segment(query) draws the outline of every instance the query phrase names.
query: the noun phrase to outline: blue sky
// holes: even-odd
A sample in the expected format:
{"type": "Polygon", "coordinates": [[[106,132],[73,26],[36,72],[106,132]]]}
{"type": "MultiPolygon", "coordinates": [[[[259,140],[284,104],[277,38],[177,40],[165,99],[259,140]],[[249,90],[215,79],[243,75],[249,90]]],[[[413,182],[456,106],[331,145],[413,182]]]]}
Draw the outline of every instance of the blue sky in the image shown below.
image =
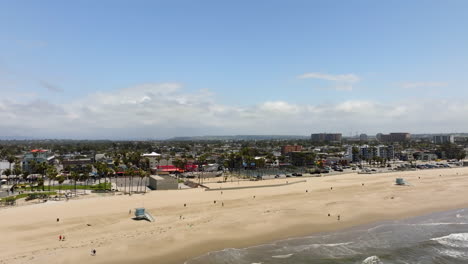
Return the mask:
{"type": "Polygon", "coordinates": [[[468,80],[468,31],[468,1],[103,1],[0,1],[0,92],[4,95],[0,99],[0,118],[9,120],[0,125],[4,135],[29,135],[31,127],[42,137],[107,138],[107,129],[114,129],[119,137],[164,137],[174,135],[207,134],[306,134],[319,131],[336,131],[346,133],[364,132],[373,133],[396,130],[414,132],[449,132],[468,131],[468,125],[460,125],[452,116],[464,114],[468,80]],[[51,116],[44,124],[32,120],[21,108],[36,108],[37,114],[51,116]],[[427,117],[428,106],[438,105],[448,116],[427,117]],[[105,123],[116,115],[129,118],[121,121],[130,125],[105,123]],[[167,85],[176,85],[177,89],[163,96],[154,94],[165,91],[167,85]],[[129,106],[125,99],[135,96],[137,105],[129,106]],[[73,130],[62,129],[70,122],[80,125],[73,130]],[[284,128],[285,120],[292,128],[284,128]],[[161,108],[168,112],[161,116],[161,108]]]}

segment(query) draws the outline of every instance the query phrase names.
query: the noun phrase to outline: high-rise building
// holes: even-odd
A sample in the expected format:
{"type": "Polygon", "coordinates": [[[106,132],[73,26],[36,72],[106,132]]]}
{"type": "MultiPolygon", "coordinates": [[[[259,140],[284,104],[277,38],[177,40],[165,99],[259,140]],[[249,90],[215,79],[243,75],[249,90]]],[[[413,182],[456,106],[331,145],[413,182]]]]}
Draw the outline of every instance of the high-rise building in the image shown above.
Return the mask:
{"type": "Polygon", "coordinates": [[[367,134],[360,134],[359,138],[361,139],[359,140],[363,142],[368,141],[368,137],[367,134]]]}
{"type": "Polygon", "coordinates": [[[454,143],[455,141],[454,136],[452,135],[435,135],[437,136],[433,136],[433,141],[435,144],[439,144],[454,143]]]}
{"type": "Polygon", "coordinates": [[[410,140],[411,138],[411,134],[409,133],[398,133],[382,134],[380,133],[376,135],[377,140],[381,142],[406,142],[410,140]]]}
{"type": "Polygon", "coordinates": [[[311,134],[311,140],[314,142],[341,142],[342,140],[342,134],[340,133],[319,133],[315,134],[311,134]]]}

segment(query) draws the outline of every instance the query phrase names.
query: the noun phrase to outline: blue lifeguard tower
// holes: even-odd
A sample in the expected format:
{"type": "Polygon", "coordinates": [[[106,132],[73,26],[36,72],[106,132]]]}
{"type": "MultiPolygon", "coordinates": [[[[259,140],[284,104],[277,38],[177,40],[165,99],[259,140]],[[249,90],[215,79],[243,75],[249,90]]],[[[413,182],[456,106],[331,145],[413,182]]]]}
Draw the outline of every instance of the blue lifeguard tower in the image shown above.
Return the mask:
{"type": "Polygon", "coordinates": [[[141,220],[142,219],[152,222],[156,221],[155,220],[153,216],[143,208],[136,208],[135,211],[135,219],[141,220]]]}

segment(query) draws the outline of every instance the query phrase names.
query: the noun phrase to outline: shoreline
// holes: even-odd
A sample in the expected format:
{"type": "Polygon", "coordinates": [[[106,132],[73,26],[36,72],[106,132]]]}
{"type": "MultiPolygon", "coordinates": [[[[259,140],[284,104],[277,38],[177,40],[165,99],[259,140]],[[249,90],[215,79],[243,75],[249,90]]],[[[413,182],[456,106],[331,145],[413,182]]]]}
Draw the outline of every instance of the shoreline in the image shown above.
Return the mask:
{"type": "MultiPolygon", "coordinates": [[[[245,247],[232,247],[221,249],[223,250],[210,251],[187,260],[182,263],[187,264],[194,260],[196,260],[199,258],[206,257],[207,255],[217,253],[222,251],[231,249],[246,250],[253,248],[258,247],[266,246],[276,244],[290,240],[304,239],[304,238],[325,236],[339,233],[356,232],[363,231],[375,228],[379,226],[401,222],[411,222],[422,219],[420,218],[429,219],[433,216],[437,216],[442,214],[452,213],[462,210],[468,210],[468,206],[464,208],[454,208],[447,210],[430,212],[428,213],[395,219],[380,220],[378,221],[356,225],[353,225],[349,227],[331,230],[332,231],[326,231],[318,232],[310,234],[305,234],[300,236],[290,237],[284,239],[280,239],[259,244],[249,246],[245,247]]],[[[149,263],[155,263],[153,262],[146,262],[149,263]]]]}
{"type": "MultiPolygon", "coordinates": [[[[0,230],[5,241],[11,241],[0,246],[0,263],[57,263],[79,263],[83,261],[90,263],[181,263],[209,252],[230,248],[244,248],[295,237],[302,237],[319,233],[337,231],[353,227],[389,220],[399,220],[432,213],[468,207],[468,199],[465,194],[468,189],[468,167],[447,169],[376,174],[346,174],[330,177],[306,177],[306,182],[283,186],[222,191],[205,191],[201,189],[150,192],[144,195],[99,197],[87,199],[71,200],[67,203],[46,204],[36,207],[23,207],[0,210],[1,225],[0,230]],[[155,216],[157,222],[133,221],[127,211],[137,207],[144,207],[155,216]],[[403,177],[414,186],[409,187],[393,185],[396,177],[403,177]],[[68,236],[66,242],[58,242],[57,238],[61,234],[68,236]],[[88,252],[93,248],[97,249],[97,256],[93,257],[88,252]],[[60,223],[55,222],[56,217],[60,217],[60,223]],[[338,222],[337,215],[342,216],[338,222]]],[[[254,182],[210,183],[210,188],[266,185],[265,181],[254,182]]],[[[285,179],[269,180],[268,184],[284,183],[285,179]]]]}
{"type": "MultiPolygon", "coordinates": [[[[409,220],[415,218],[428,216],[441,213],[464,209],[468,209],[468,201],[465,206],[461,207],[446,208],[434,211],[430,210],[409,214],[400,215],[394,218],[379,218],[369,221],[365,221],[348,224],[337,228],[331,227],[326,227],[323,229],[312,231],[312,233],[290,233],[291,230],[275,232],[252,238],[247,243],[243,242],[243,238],[223,243],[223,240],[216,240],[204,241],[210,245],[199,245],[195,248],[188,249],[188,254],[189,258],[179,256],[173,253],[157,257],[165,260],[164,263],[171,264],[186,264],[191,260],[201,257],[207,254],[229,249],[247,249],[253,247],[269,244],[291,239],[296,239],[311,236],[317,236],[332,233],[349,231],[363,227],[371,227],[376,226],[382,223],[403,220],[409,220]]],[[[152,264],[156,263],[153,256],[139,261],[140,264],[152,264]]],[[[304,228],[308,225],[299,225],[291,228],[304,228]]],[[[114,263],[125,263],[126,261],[121,262],[113,260],[114,263]]],[[[104,263],[112,263],[110,262],[101,262],[104,263]]]]}

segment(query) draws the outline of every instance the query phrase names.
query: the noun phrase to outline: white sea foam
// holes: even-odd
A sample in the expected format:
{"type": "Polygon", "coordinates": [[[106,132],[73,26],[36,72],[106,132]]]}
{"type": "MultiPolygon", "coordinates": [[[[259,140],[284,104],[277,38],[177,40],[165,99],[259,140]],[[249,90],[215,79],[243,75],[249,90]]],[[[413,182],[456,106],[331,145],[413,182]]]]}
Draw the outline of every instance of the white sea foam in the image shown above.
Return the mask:
{"type": "Polygon", "coordinates": [[[293,254],[288,254],[284,255],[280,255],[272,256],[272,258],[279,258],[283,259],[291,257],[293,254]]]}
{"type": "Polygon", "coordinates": [[[372,256],[368,257],[364,260],[363,260],[362,264],[383,264],[383,262],[376,256],[372,256]]]}
{"type": "Polygon", "coordinates": [[[283,247],[283,249],[281,250],[292,252],[290,251],[297,252],[301,252],[310,250],[321,249],[331,252],[333,251],[340,252],[346,252],[350,254],[356,252],[354,251],[345,246],[352,244],[354,242],[346,242],[344,243],[339,243],[319,244],[309,244],[293,246],[289,246],[283,247]]]}
{"type": "Polygon", "coordinates": [[[468,246],[468,233],[455,233],[445,236],[436,238],[432,238],[431,240],[436,241],[441,244],[446,246],[458,248],[467,248],[468,246]]]}
{"type": "Polygon", "coordinates": [[[461,259],[468,259],[468,253],[466,253],[466,252],[454,249],[445,249],[443,250],[438,250],[440,255],[444,255],[452,258],[461,259]]]}

